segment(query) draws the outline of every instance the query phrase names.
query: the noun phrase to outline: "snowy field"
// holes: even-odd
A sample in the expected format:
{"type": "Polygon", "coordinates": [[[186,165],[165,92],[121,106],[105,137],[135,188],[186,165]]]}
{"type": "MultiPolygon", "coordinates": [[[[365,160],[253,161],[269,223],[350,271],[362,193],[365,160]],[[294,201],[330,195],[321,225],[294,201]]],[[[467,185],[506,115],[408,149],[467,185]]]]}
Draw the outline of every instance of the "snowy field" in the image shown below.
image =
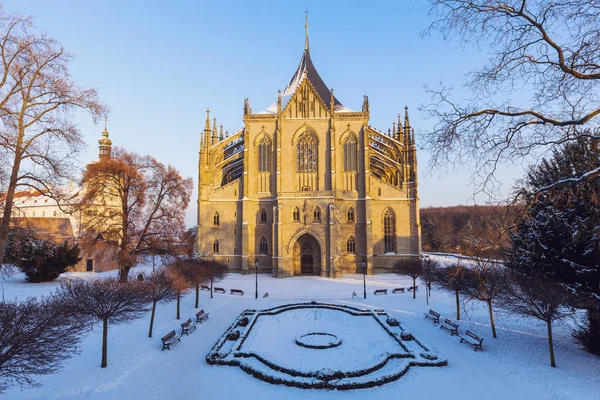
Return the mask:
{"type": "MultiPolygon", "coordinates": [[[[600,358],[579,349],[570,337],[570,321],[555,328],[555,346],[558,368],[550,368],[545,326],[534,320],[525,320],[497,311],[498,339],[492,339],[485,304],[469,304],[460,323],[460,333],[470,328],[484,338],[483,351],[474,352],[472,346],[459,343],[459,339],[422,316],[430,307],[451,319],[455,310],[453,295],[439,290],[433,291],[429,306],[425,303],[424,291],[419,291],[415,301],[410,293],[373,296],[373,290],[411,285],[410,279],[393,275],[367,276],[367,300],[362,298],[362,275],[346,275],[340,279],[327,279],[316,277],[301,277],[277,279],[259,274],[259,300],[254,299],[254,276],[231,274],[218,286],[245,290],[245,296],[216,294],[212,300],[207,292],[201,292],[201,307],[210,313],[210,319],[168,351],[161,351],[161,337],[173,329],[179,331],[180,322],[175,319],[175,303],[158,305],[153,339],[147,338],[149,315],[130,324],[109,327],[108,368],[100,369],[101,347],[101,329],[97,328],[84,339],[81,353],[68,361],[59,373],[51,376],[39,377],[40,387],[21,390],[13,387],[3,394],[1,399],[103,399],[118,400],[141,399],[293,399],[299,398],[322,399],[388,399],[392,398],[497,399],[600,399],[600,358]],[[383,309],[438,354],[449,361],[447,366],[412,368],[398,380],[377,388],[342,391],[294,388],[263,382],[232,366],[208,365],[205,360],[206,355],[241,313],[247,309],[266,309],[292,303],[304,303],[312,301],[372,309],[383,309]],[[351,299],[354,290],[361,298],[351,299]],[[261,298],[266,291],[269,298],[261,298]]],[[[247,345],[274,354],[282,363],[290,362],[296,349],[277,341],[282,334],[275,318],[261,325],[247,345]]],[[[24,284],[22,275],[18,274],[1,282],[4,298],[9,299],[47,294],[56,287],[58,283],[24,284]]],[[[189,293],[182,300],[182,319],[194,318],[194,293],[189,293]]],[[[92,278],[107,274],[69,273],[61,275],[61,280],[75,277],[92,278]]],[[[346,334],[343,326],[337,325],[330,320],[326,329],[342,336],[346,334]]],[[[356,320],[347,320],[348,330],[357,330],[356,320]]],[[[353,358],[373,358],[373,354],[356,354],[353,358]]],[[[314,322],[306,321],[306,329],[315,330],[314,322]]],[[[282,325],[291,325],[281,316],[282,325]]]]}

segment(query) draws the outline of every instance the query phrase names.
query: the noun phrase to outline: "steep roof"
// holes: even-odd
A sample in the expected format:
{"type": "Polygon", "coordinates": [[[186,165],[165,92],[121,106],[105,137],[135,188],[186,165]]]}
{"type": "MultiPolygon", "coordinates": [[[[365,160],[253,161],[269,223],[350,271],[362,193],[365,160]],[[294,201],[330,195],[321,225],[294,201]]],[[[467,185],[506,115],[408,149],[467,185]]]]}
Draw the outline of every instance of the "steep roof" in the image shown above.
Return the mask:
{"type": "MultiPolygon", "coordinates": [[[[314,88],[324,104],[329,105],[331,101],[331,92],[318,73],[311,59],[309,49],[305,48],[298,68],[288,84],[282,94],[282,109],[284,109],[304,79],[308,79],[311,84],[314,88]]],[[[353,111],[346,107],[334,96],[335,111],[353,111]]],[[[260,112],[259,114],[273,114],[277,113],[277,101],[265,110],[260,112]]]]}

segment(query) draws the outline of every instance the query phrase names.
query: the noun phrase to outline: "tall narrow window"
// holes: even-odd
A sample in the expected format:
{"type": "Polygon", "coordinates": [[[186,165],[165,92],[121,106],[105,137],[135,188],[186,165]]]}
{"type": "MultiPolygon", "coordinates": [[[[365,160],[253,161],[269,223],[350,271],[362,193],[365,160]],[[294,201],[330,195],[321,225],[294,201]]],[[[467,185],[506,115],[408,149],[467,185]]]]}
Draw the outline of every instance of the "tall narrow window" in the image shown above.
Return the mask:
{"type": "Polygon", "coordinates": [[[265,208],[262,208],[260,211],[260,223],[263,224],[267,222],[267,213],[265,208]]]}
{"type": "Polygon", "coordinates": [[[271,172],[271,142],[267,137],[263,137],[259,143],[258,148],[258,172],[271,172]]]}
{"type": "Polygon", "coordinates": [[[297,146],[297,172],[317,172],[317,142],[316,138],[313,134],[309,133],[304,133],[298,141],[297,146]]]}
{"type": "Polygon", "coordinates": [[[216,238],[213,243],[213,253],[219,253],[219,242],[216,238]]]}
{"type": "Polygon", "coordinates": [[[262,236],[259,243],[259,250],[260,254],[268,254],[268,242],[266,238],[266,237],[262,236]]]}
{"type": "Polygon", "coordinates": [[[218,212],[215,212],[214,216],[213,217],[213,225],[215,226],[219,226],[219,216],[218,212]]]}
{"type": "Polygon", "coordinates": [[[353,208],[352,207],[348,209],[347,218],[348,222],[354,222],[355,220],[355,212],[353,208]]]}
{"type": "Polygon", "coordinates": [[[344,171],[357,171],[357,144],[355,139],[353,136],[349,136],[344,143],[344,171]]]}
{"type": "Polygon", "coordinates": [[[300,221],[300,211],[298,207],[295,207],[293,211],[293,221],[297,222],[300,221]]]}
{"type": "Polygon", "coordinates": [[[383,217],[384,227],[384,253],[395,253],[395,218],[394,214],[392,210],[388,208],[384,213],[384,219],[383,217]]]}
{"type": "Polygon", "coordinates": [[[314,211],[314,221],[316,222],[320,222],[321,220],[321,211],[319,207],[317,206],[314,211]]]}
{"type": "Polygon", "coordinates": [[[352,236],[351,235],[347,242],[347,252],[350,253],[355,253],[355,238],[352,236]]]}

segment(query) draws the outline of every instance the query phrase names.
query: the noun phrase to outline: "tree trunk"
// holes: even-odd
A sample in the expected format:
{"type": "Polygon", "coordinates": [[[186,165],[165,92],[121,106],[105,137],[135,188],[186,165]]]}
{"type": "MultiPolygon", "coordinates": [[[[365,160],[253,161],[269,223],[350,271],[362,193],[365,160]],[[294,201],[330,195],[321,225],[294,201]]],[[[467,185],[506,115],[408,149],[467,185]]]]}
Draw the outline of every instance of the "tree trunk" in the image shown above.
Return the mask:
{"type": "Polygon", "coordinates": [[[213,280],[211,276],[210,281],[210,297],[212,300],[213,296],[213,280]]]}
{"type": "Polygon", "coordinates": [[[596,355],[600,355],[600,308],[587,308],[588,317],[589,329],[588,347],[589,351],[596,355]]]}
{"type": "Polygon", "coordinates": [[[460,306],[459,295],[459,291],[457,290],[455,290],[456,304],[456,319],[459,320],[460,320],[461,315],[460,312],[460,306]]]}
{"type": "Polygon", "coordinates": [[[152,308],[150,324],[148,337],[151,338],[152,338],[153,328],[153,324],[155,315],[156,303],[156,299],[155,301],[154,299],[152,308]]]}
{"type": "Polygon", "coordinates": [[[195,287],[196,291],[195,308],[198,308],[199,306],[199,288],[200,284],[198,283],[196,283],[195,287]]]}
{"type": "Polygon", "coordinates": [[[491,301],[487,301],[489,310],[490,320],[492,329],[493,337],[493,338],[497,338],[493,314],[492,305],[491,301]]]}
{"type": "Polygon", "coordinates": [[[128,279],[128,274],[131,268],[131,267],[126,266],[121,268],[120,269],[120,282],[123,283],[127,283],[128,279]]]}
{"type": "Polygon", "coordinates": [[[413,299],[416,299],[416,278],[413,277],[413,299]]]}
{"type": "Polygon", "coordinates": [[[556,367],[554,351],[553,346],[552,325],[552,321],[550,319],[549,321],[545,321],[547,322],[548,338],[549,349],[550,353],[550,357],[551,367],[556,367]]]}
{"type": "MultiPolygon", "coordinates": [[[[2,269],[9,233],[9,225],[11,217],[15,191],[16,191],[21,158],[20,153],[16,153],[9,183],[4,204],[3,215],[0,226],[0,270],[2,269]]],[[[19,135],[17,146],[19,150],[22,143],[22,135],[19,135]]]]}
{"type": "Polygon", "coordinates": [[[176,319],[179,320],[180,318],[180,300],[181,294],[179,291],[177,294],[177,308],[176,319]]]}
{"type": "Polygon", "coordinates": [[[102,355],[101,368],[103,368],[107,367],[107,345],[108,323],[108,318],[104,318],[103,321],[103,327],[102,348],[102,355]]]}

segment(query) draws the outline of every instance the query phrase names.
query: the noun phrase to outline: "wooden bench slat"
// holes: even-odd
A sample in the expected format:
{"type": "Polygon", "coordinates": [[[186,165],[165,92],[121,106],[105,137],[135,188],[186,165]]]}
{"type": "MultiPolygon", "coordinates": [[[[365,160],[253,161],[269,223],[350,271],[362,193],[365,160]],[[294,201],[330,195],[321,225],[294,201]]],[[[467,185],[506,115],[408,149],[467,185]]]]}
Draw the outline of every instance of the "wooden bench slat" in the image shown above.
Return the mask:
{"type": "Polygon", "coordinates": [[[397,292],[403,293],[405,292],[405,288],[403,287],[399,288],[394,288],[392,291],[393,294],[399,293],[397,292]]]}
{"type": "Polygon", "coordinates": [[[449,330],[452,336],[453,335],[458,335],[458,324],[453,323],[452,321],[447,318],[443,320],[440,320],[440,328],[444,328],[449,330]]]}
{"type": "Polygon", "coordinates": [[[161,351],[165,349],[170,350],[170,346],[181,340],[181,335],[177,337],[175,330],[170,331],[168,334],[161,338],[161,340],[163,344],[161,351]]]}
{"type": "Polygon", "coordinates": [[[468,329],[465,334],[466,335],[459,335],[461,338],[461,344],[464,340],[470,344],[474,345],[474,351],[477,351],[478,349],[482,351],[482,345],[483,339],[468,329]]]}
{"type": "Polygon", "coordinates": [[[432,319],[434,323],[439,323],[440,315],[440,314],[431,309],[430,309],[428,313],[425,313],[425,318],[430,318],[432,319]]]}
{"type": "Polygon", "coordinates": [[[244,293],[243,290],[237,289],[230,289],[230,293],[231,295],[236,294],[242,295],[243,297],[244,293]]]}
{"type": "Polygon", "coordinates": [[[376,289],[378,290],[374,290],[374,295],[384,294],[387,295],[387,289],[376,289]]]}

